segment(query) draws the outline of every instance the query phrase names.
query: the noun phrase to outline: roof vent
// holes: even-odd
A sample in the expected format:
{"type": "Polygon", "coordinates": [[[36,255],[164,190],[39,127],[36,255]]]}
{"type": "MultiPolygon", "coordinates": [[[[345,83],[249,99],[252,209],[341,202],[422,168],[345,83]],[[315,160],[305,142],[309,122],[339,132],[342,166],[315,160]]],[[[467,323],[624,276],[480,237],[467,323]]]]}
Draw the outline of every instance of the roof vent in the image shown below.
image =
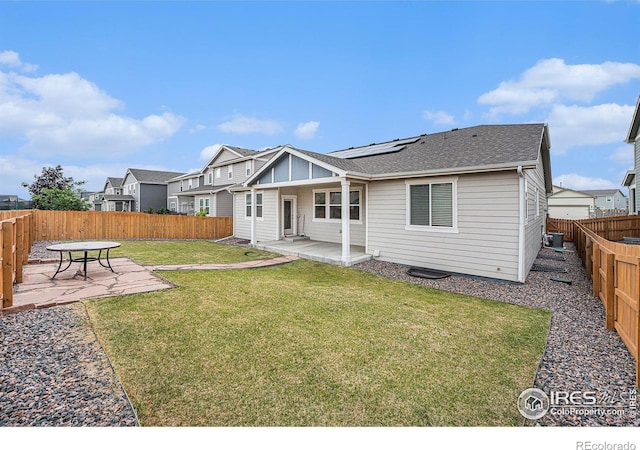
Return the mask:
{"type": "Polygon", "coordinates": [[[460,129],[458,128],[454,128],[450,130],[453,132],[453,131],[457,131],[460,129]]]}
{"type": "Polygon", "coordinates": [[[473,134],[472,137],[474,138],[478,136],[477,134],[473,134]]]}

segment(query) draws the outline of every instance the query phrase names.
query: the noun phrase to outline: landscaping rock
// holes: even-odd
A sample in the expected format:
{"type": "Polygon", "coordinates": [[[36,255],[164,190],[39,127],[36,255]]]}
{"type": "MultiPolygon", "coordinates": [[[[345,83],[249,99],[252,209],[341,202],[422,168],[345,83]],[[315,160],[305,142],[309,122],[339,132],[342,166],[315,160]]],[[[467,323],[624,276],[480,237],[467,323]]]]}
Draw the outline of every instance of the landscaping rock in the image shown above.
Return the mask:
{"type": "Polygon", "coordinates": [[[0,426],[138,426],[135,414],[103,350],[86,321],[88,320],[84,306],[77,304],[46,309],[26,311],[22,313],[0,316],[0,426]]]}

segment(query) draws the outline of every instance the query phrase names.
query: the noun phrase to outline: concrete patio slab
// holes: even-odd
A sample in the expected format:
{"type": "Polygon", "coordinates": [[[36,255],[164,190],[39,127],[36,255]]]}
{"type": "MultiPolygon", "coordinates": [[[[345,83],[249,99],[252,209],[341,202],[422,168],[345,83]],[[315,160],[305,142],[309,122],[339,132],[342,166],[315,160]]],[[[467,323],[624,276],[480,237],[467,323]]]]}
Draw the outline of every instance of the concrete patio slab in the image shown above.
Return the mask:
{"type": "Polygon", "coordinates": [[[23,266],[23,283],[16,285],[12,307],[0,308],[0,314],[8,314],[31,309],[46,308],[76,302],[81,300],[150,292],[176,287],[175,285],[155,274],[154,270],[213,270],[258,268],[289,263],[298,259],[296,256],[280,256],[280,257],[229,264],[191,264],[142,266],[127,258],[117,258],[109,259],[114,272],[103,267],[96,261],[89,262],[87,266],[87,279],[84,281],[84,274],[78,270],[79,264],[74,263],[68,270],[57,274],[55,280],[51,279],[58,266],[58,261],[23,266]]]}
{"type": "Polygon", "coordinates": [[[149,269],[134,262],[127,258],[112,258],[111,262],[114,272],[100,266],[98,262],[89,262],[87,269],[87,280],[83,281],[83,274],[77,271],[76,264],[72,265],[66,272],[59,273],[54,280],[50,280],[57,267],[57,263],[31,264],[23,267],[23,283],[17,285],[14,295],[12,307],[1,309],[0,313],[5,314],[31,309],[45,308],[69,303],[91,298],[99,298],[145,292],[150,292],[175,287],[172,283],[159,277],[149,269]]]}
{"type": "Polygon", "coordinates": [[[282,240],[260,242],[255,245],[255,248],[282,254],[287,255],[291,255],[306,259],[335,265],[352,265],[373,259],[372,255],[365,253],[365,248],[361,246],[350,245],[350,261],[346,264],[342,260],[342,248],[341,244],[310,240],[309,239],[292,241],[282,240]]]}

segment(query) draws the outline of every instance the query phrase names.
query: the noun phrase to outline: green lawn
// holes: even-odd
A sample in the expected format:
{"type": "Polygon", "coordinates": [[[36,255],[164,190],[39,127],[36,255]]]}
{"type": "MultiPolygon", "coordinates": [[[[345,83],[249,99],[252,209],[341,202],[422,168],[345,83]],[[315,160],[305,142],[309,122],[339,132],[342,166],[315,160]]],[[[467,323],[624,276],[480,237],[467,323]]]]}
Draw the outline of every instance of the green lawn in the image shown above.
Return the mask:
{"type": "Polygon", "coordinates": [[[544,348],[550,317],[549,312],[438,291],[345,268],[302,260],[286,265],[247,270],[162,272],[163,276],[181,287],[169,290],[86,302],[91,320],[136,408],[143,426],[513,426],[523,423],[515,405],[520,392],[530,386],[544,348]]]}
{"type": "Polygon", "coordinates": [[[168,264],[233,263],[259,259],[264,259],[279,256],[273,253],[244,247],[221,244],[209,241],[200,240],[190,241],[170,240],[166,241],[160,240],[143,241],[135,240],[123,240],[120,247],[111,251],[110,257],[126,256],[143,265],[168,264]]]}

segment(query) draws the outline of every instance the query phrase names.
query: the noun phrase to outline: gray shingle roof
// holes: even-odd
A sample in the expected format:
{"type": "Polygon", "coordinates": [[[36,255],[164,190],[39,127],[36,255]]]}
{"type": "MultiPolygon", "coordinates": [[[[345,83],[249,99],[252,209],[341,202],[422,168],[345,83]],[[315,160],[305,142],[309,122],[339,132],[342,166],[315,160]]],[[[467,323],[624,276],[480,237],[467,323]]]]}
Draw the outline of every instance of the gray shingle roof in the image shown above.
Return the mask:
{"type": "Polygon", "coordinates": [[[104,200],[111,201],[133,201],[136,199],[131,195],[112,195],[106,194],[108,195],[104,195],[104,200]]]}
{"type": "Polygon", "coordinates": [[[255,154],[259,152],[249,149],[227,145],[225,144],[224,146],[230,149],[243,156],[250,156],[255,154]]]}
{"type": "MultiPolygon", "coordinates": [[[[338,167],[373,175],[476,167],[513,164],[537,160],[542,142],[545,124],[520,124],[518,125],[484,125],[419,136],[415,142],[406,144],[401,150],[390,153],[362,157],[348,160],[358,168],[338,167]]],[[[335,152],[327,154],[330,158],[335,152]]]]}
{"type": "Polygon", "coordinates": [[[107,179],[107,183],[110,183],[112,187],[121,187],[123,180],[123,178],[113,177],[108,177],[107,179]]]}
{"type": "Polygon", "coordinates": [[[188,195],[207,194],[213,192],[218,192],[227,188],[234,185],[232,184],[228,184],[226,185],[221,185],[215,186],[207,185],[185,190],[178,192],[173,193],[172,195],[188,195]]]}
{"type": "Polygon", "coordinates": [[[170,179],[184,174],[184,172],[179,172],[159,171],[140,169],[131,169],[130,167],[129,171],[135,178],[139,183],[147,183],[164,184],[170,179]]]}
{"type": "Polygon", "coordinates": [[[614,196],[617,192],[623,193],[618,189],[606,189],[604,190],[581,190],[580,192],[596,197],[609,196],[614,196]]]}

